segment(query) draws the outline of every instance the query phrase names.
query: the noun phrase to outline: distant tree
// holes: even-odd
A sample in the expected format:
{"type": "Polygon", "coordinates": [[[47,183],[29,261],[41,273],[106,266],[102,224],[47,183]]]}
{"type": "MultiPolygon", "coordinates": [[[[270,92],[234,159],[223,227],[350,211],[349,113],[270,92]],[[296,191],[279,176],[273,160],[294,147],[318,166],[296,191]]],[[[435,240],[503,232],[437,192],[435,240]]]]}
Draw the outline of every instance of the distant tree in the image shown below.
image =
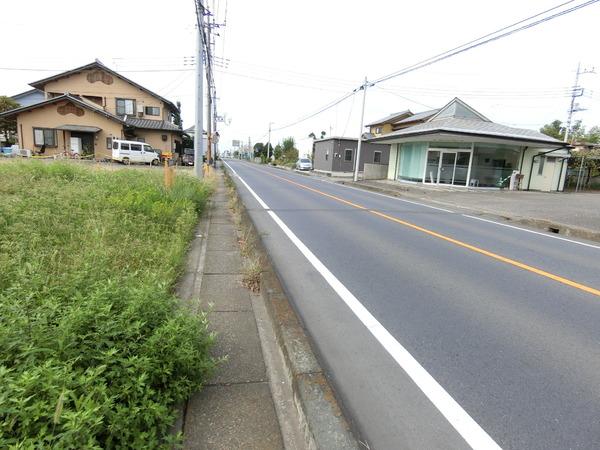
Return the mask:
{"type": "Polygon", "coordinates": [[[274,149],[274,154],[273,152],[274,158],[275,160],[279,160],[282,158],[283,150],[281,144],[277,144],[274,149]]]}
{"type": "Polygon", "coordinates": [[[282,140],[282,159],[286,162],[295,162],[298,158],[298,151],[295,146],[295,141],[293,137],[288,137],[282,140]]]}
{"type": "Polygon", "coordinates": [[[314,132],[311,132],[308,136],[308,137],[313,139],[314,141],[316,138],[316,136],[314,132]]]}
{"type": "Polygon", "coordinates": [[[325,138],[326,134],[326,132],[325,131],[321,131],[321,135],[320,138],[323,139],[325,138]]]}
{"type": "Polygon", "coordinates": [[[586,141],[590,143],[600,143],[600,126],[595,126],[591,127],[586,136],[586,141]]]}
{"type": "MultiPolygon", "coordinates": [[[[590,142],[589,139],[594,139],[597,135],[599,138],[597,126],[589,130],[596,128],[594,135],[586,134],[586,130],[581,120],[576,120],[571,126],[568,138],[570,142],[590,142]]],[[[554,120],[554,121],[540,128],[540,132],[560,140],[565,140],[566,124],[564,124],[559,120],[554,120]]]]}
{"type": "MultiPolygon", "coordinates": [[[[17,129],[17,125],[16,118],[0,118],[0,134],[2,134],[7,143],[11,144],[15,143],[14,137],[16,133],[17,129]]],[[[0,112],[2,112],[17,108],[21,105],[10,97],[4,96],[0,96],[0,112]]]]}
{"type": "Polygon", "coordinates": [[[564,139],[566,127],[565,128],[560,120],[555,120],[551,123],[544,125],[541,129],[540,127],[540,132],[547,135],[555,138],[560,140],[564,139]]]}
{"type": "Polygon", "coordinates": [[[253,147],[254,151],[254,156],[263,158],[264,156],[266,159],[266,145],[261,142],[256,142],[253,147]]]}

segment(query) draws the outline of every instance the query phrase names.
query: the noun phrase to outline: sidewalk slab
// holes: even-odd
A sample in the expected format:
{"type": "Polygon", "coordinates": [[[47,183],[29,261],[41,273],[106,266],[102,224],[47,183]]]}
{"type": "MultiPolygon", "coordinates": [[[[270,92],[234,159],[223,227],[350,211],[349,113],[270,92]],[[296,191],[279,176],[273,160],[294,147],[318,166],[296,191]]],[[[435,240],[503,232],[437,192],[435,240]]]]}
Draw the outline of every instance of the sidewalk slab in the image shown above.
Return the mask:
{"type": "Polygon", "coordinates": [[[210,330],[218,333],[213,353],[217,357],[227,356],[227,360],[220,365],[214,377],[210,380],[208,384],[225,384],[259,382],[267,381],[266,369],[262,353],[260,341],[253,311],[242,311],[238,312],[227,312],[209,313],[210,330]]]}
{"type": "Polygon", "coordinates": [[[201,309],[207,310],[211,303],[210,311],[215,312],[252,311],[252,308],[249,291],[242,286],[242,276],[234,274],[216,274],[212,275],[204,275],[200,292],[201,309]]]}
{"type": "Polygon", "coordinates": [[[185,427],[184,449],[195,449],[230,450],[235,449],[278,450],[284,448],[278,422],[272,402],[270,389],[267,382],[259,383],[241,384],[230,386],[210,386],[205,388],[199,393],[193,396],[188,407],[188,415],[185,422],[194,423],[194,427],[185,427]]]}
{"type": "Polygon", "coordinates": [[[207,251],[233,251],[238,250],[239,246],[236,236],[220,235],[215,235],[210,234],[208,238],[207,251]]]}
{"type": "Polygon", "coordinates": [[[213,224],[211,222],[211,232],[210,230],[211,235],[230,235],[235,236],[236,234],[236,228],[231,222],[228,224],[217,223],[213,224]]]}
{"type": "Polygon", "coordinates": [[[204,272],[206,274],[232,274],[241,273],[242,269],[242,259],[238,251],[207,251],[206,256],[204,272]]]}

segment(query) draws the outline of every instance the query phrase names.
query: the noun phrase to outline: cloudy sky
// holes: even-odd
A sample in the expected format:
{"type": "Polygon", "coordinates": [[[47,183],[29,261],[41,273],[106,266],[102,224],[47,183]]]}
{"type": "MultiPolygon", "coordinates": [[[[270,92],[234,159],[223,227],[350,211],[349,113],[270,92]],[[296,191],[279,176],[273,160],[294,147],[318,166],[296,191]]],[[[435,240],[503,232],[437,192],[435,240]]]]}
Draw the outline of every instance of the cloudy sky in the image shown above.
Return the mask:
{"type": "MultiPolygon", "coordinates": [[[[437,0],[403,1],[301,0],[205,0],[219,24],[225,22],[215,41],[217,91],[219,114],[225,114],[230,125],[220,124],[222,150],[229,148],[233,139],[265,142],[269,121],[275,130],[300,120],[360,85],[366,75],[370,81],[566,1],[562,0],[444,1],[437,0]]],[[[184,127],[194,124],[194,71],[189,59],[195,52],[195,20],[193,0],[106,0],[99,2],[72,0],[23,0],[2,4],[2,58],[0,64],[0,95],[12,95],[28,89],[28,83],[97,59],[171,100],[182,102],[184,127]]],[[[367,90],[365,122],[405,109],[415,112],[442,106],[456,95],[494,121],[512,126],[535,129],[554,119],[566,120],[577,63],[597,69],[598,74],[583,75],[580,82],[586,93],[578,101],[585,110],[575,115],[588,126],[600,124],[600,33],[600,2],[575,12],[412,73],[388,81],[367,90]]],[[[352,96],[337,106],[304,122],[273,132],[272,142],[294,135],[301,150],[310,148],[309,132],[358,136],[361,96],[352,96]]],[[[576,0],[564,7],[585,2],[576,0]]]]}

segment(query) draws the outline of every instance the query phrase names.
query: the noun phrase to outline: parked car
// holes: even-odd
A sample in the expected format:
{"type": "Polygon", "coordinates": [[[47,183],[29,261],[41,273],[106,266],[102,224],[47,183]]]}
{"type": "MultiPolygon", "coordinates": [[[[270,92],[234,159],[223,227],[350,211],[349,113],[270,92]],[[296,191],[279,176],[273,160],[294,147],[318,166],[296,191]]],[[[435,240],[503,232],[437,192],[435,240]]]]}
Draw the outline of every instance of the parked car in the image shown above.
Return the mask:
{"type": "Polygon", "coordinates": [[[112,156],[112,160],[121,162],[125,164],[140,163],[145,163],[153,165],[160,165],[160,152],[154,149],[149,145],[141,142],[115,139],[113,139],[112,156]]]}
{"type": "Polygon", "coordinates": [[[311,160],[306,158],[300,158],[296,163],[295,168],[298,170],[309,170],[309,171],[313,169],[313,166],[311,160]]]}

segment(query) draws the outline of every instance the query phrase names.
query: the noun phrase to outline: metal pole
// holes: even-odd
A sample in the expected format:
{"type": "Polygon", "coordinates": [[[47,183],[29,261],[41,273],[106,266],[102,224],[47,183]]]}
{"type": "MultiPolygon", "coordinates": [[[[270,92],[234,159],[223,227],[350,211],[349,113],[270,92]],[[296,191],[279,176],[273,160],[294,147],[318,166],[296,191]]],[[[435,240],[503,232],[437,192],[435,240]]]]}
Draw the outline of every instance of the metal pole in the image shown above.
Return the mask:
{"type": "Polygon", "coordinates": [[[198,17],[197,42],[196,82],[195,87],[195,124],[194,147],[194,173],[196,177],[203,178],[203,97],[203,41],[202,37],[203,15],[203,6],[198,2],[199,6],[198,17]]]}
{"type": "Polygon", "coordinates": [[[364,85],[362,86],[363,92],[363,98],[361,114],[360,127],[358,139],[356,159],[355,163],[354,178],[353,178],[355,182],[358,181],[358,177],[360,161],[361,151],[362,137],[364,122],[364,114],[366,98],[367,84],[367,77],[365,77],[364,85]]]}

